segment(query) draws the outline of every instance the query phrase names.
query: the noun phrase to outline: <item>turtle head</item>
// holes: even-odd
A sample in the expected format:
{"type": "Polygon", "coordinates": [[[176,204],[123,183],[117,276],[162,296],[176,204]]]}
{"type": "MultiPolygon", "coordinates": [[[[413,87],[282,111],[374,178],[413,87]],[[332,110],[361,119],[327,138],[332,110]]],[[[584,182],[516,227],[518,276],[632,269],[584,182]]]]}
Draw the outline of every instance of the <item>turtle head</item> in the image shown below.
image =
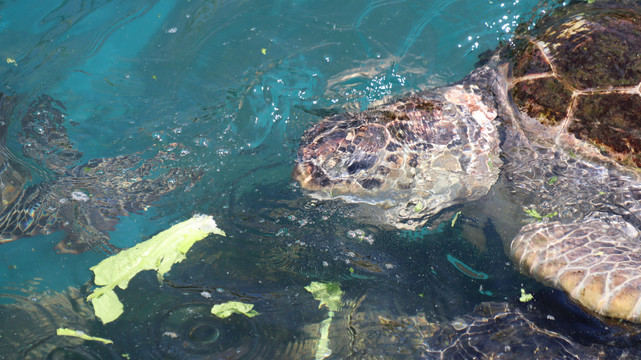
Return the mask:
{"type": "Polygon", "coordinates": [[[480,86],[460,84],[403,97],[389,103],[360,113],[342,114],[323,119],[304,134],[293,176],[313,197],[324,200],[337,199],[361,205],[371,222],[403,229],[414,229],[442,217],[438,214],[451,206],[478,199],[485,195],[498,176],[498,169],[501,164],[499,157],[499,138],[494,122],[497,113],[492,101],[487,101],[480,86]]]}

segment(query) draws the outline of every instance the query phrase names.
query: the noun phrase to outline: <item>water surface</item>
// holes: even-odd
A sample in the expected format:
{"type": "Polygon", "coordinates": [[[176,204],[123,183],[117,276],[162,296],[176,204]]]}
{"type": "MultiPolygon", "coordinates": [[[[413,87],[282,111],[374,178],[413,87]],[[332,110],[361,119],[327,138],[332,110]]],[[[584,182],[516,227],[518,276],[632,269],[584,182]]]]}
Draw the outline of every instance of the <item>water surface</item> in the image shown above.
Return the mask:
{"type": "MultiPolygon", "coordinates": [[[[337,1],[99,1],[53,1],[24,0],[0,2],[0,49],[3,93],[20,99],[9,125],[8,150],[30,170],[34,183],[53,176],[40,164],[24,156],[16,135],[30,103],[44,93],[66,105],[66,127],[74,146],[84,153],[77,164],[94,159],[137,153],[147,157],[169,148],[175,149],[174,166],[203,174],[195,184],[178,188],[141,213],[123,217],[111,235],[113,245],[127,248],[197,213],[212,214],[228,237],[210,237],[194,246],[183,263],[174,266],[161,287],[152,273],[140,273],[120,295],[125,305],[125,315],[104,327],[91,314],[91,307],[83,301],[91,282],[90,267],[106,257],[106,253],[58,254],[52,248],[65,235],[60,232],[28,238],[2,245],[0,275],[6,307],[2,314],[25,310],[32,315],[3,325],[5,344],[0,350],[0,358],[30,358],[76,356],[104,358],[313,358],[318,348],[319,330],[328,313],[304,288],[313,281],[341,283],[344,306],[330,329],[331,359],[356,356],[355,312],[389,316],[421,316],[431,323],[447,323],[470,312],[483,301],[518,303],[521,288],[534,293],[542,288],[514,271],[493,228],[471,217],[435,232],[402,233],[364,225],[349,217],[351,208],[311,201],[289,177],[302,133],[326,114],[363,109],[388,97],[457,81],[471,71],[480,54],[507,40],[518,23],[548,8],[533,0],[337,1]],[[212,305],[232,300],[252,303],[262,315],[249,319],[239,315],[222,321],[207,314],[212,305]],[[75,327],[115,341],[111,346],[54,337],[56,327],[75,327]],[[487,279],[471,277],[455,266],[454,257],[473,270],[487,274],[487,279]],[[14,328],[29,336],[8,336],[14,328]]],[[[415,357],[427,354],[402,350],[405,339],[400,338],[398,347],[381,345],[380,355],[415,357]]],[[[388,340],[395,334],[378,334],[388,340]]]]}

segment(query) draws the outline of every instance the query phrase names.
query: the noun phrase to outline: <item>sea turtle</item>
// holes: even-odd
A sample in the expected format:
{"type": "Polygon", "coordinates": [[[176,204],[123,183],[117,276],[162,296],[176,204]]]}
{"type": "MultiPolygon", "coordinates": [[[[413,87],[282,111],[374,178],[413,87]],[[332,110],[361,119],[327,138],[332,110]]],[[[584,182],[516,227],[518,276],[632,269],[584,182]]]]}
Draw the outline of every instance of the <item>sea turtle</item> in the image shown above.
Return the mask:
{"type": "Polygon", "coordinates": [[[160,196],[197,177],[197,172],[171,169],[154,178],[148,176],[151,172],[160,170],[163,161],[173,157],[169,150],[178,151],[179,145],[173,144],[171,149],[164,149],[151,158],[145,159],[139,154],[92,160],[83,164],[76,164],[83,154],[74,149],[64,127],[65,109],[63,104],[46,95],[42,95],[31,103],[22,120],[22,130],[16,138],[23,145],[24,158],[37,162],[39,171],[34,174],[34,181],[27,162],[11,152],[6,145],[7,130],[20,97],[0,95],[0,244],[23,237],[63,230],[68,234],[55,248],[61,252],[82,252],[92,248],[112,252],[117,248],[109,243],[108,231],[112,231],[118,217],[142,211],[160,196]]]}
{"type": "Polygon", "coordinates": [[[363,205],[362,219],[382,225],[410,230],[435,224],[477,199],[476,204],[487,204],[488,215],[503,237],[506,251],[520,271],[567,293],[572,300],[593,313],[606,317],[641,323],[641,5],[636,1],[602,1],[575,1],[540,19],[530,31],[520,31],[511,45],[504,46],[460,82],[403,97],[360,113],[334,115],[321,121],[305,132],[292,176],[316,199],[337,199],[363,205]]]}
{"type": "Polygon", "coordinates": [[[350,346],[351,358],[366,359],[537,359],[639,359],[639,334],[628,334],[619,329],[606,327],[599,323],[582,322],[574,318],[572,313],[564,318],[554,316],[537,306],[499,302],[484,302],[476,306],[473,312],[459,316],[450,321],[433,321],[423,313],[412,315],[397,315],[392,312],[373,309],[356,301],[347,311],[349,315],[335,323],[335,328],[348,328],[353,338],[350,346]],[[566,330],[572,325],[580,325],[580,329],[566,330]]]}

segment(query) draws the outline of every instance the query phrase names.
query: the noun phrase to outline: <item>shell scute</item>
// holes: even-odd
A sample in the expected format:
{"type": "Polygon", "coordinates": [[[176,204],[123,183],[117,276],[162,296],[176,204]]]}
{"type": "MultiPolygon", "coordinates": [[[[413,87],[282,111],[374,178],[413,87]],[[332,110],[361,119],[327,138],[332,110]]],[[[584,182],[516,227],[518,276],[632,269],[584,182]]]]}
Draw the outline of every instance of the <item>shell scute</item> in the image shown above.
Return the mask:
{"type": "Polygon", "coordinates": [[[639,39],[641,35],[641,24],[638,20],[638,13],[627,8],[623,10],[615,9],[605,9],[598,11],[591,11],[586,14],[577,16],[560,25],[557,31],[549,32],[543,36],[543,40],[547,43],[553,55],[553,61],[558,73],[566,79],[574,88],[583,89],[608,86],[632,86],[641,82],[641,43],[639,39]]]}
{"type": "Polygon", "coordinates": [[[539,121],[544,125],[557,126],[565,119],[572,96],[572,94],[558,79],[551,77],[524,81],[515,84],[512,95],[516,104],[520,109],[539,121]]]}
{"type": "Polygon", "coordinates": [[[641,8],[638,4],[609,1],[602,1],[589,4],[581,4],[559,9],[539,22],[531,36],[521,38],[513,49],[511,93],[514,103],[522,113],[538,121],[546,127],[557,128],[555,134],[566,134],[595,147],[591,149],[587,147],[571,148],[577,144],[572,141],[562,141],[570,146],[569,150],[605,155],[622,164],[637,168],[641,167],[641,20],[641,8]]]}
{"type": "Polygon", "coordinates": [[[611,94],[589,95],[579,97],[574,115],[574,121],[569,124],[568,131],[579,138],[594,142],[598,146],[605,146],[610,154],[618,154],[619,161],[641,167],[641,97],[637,94],[622,94],[615,93],[611,94]]]}
{"type": "Polygon", "coordinates": [[[526,42],[522,41],[517,43],[516,48],[514,51],[521,54],[515,60],[513,66],[513,74],[515,77],[519,77],[527,75],[537,74],[551,72],[552,69],[546,57],[543,53],[542,48],[531,42],[526,42]]]}

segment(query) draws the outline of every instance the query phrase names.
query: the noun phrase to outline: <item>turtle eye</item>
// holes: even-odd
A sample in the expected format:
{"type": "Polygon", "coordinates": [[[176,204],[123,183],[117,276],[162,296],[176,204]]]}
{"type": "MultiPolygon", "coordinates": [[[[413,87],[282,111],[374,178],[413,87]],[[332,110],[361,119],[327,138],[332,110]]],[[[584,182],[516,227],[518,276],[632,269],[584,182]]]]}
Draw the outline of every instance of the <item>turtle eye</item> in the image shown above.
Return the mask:
{"type": "Polygon", "coordinates": [[[356,161],[355,161],[347,167],[347,172],[351,175],[362,170],[366,170],[369,169],[375,165],[376,159],[375,157],[371,156],[369,156],[364,159],[356,161]]]}

